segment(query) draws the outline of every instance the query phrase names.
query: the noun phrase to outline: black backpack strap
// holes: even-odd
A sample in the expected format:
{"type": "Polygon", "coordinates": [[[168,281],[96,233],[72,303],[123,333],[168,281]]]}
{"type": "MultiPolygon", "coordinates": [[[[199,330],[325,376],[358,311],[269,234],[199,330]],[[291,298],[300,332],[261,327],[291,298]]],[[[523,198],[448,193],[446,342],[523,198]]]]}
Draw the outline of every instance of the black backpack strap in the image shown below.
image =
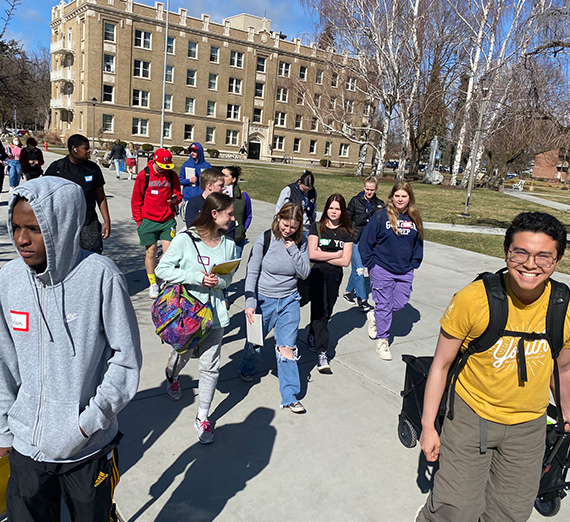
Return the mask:
{"type": "MultiPolygon", "coordinates": [[[[503,273],[504,269],[496,273],[485,273],[478,276],[475,280],[482,280],[485,287],[489,309],[489,322],[483,334],[470,342],[467,348],[456,360],[449,373],[449,407],[447,416],[451,421],[454,416],[455,385],[459,374],[466,364],[468,359],[472,354],[477,353],[484,352],[496,343],[504,334],[508,316],[508,302],[503,273]]],[[[524,347],[523,349],[523,359],[524,357],[524,347]]]]}
{"type": "Polygon", "coordinates": [[[271,229],[264,231],[263,251],[263,257],[265,256],[268,250],[270,245],[271,239],[272,230],[271,229]]]}
{"type": "Polygon", "coordinates": [[[150,180],[150,170],[148,166],[148,165],[144,167],[145,177],[145,183],[142,198],[143,204],[149,184],[150,180]]]}

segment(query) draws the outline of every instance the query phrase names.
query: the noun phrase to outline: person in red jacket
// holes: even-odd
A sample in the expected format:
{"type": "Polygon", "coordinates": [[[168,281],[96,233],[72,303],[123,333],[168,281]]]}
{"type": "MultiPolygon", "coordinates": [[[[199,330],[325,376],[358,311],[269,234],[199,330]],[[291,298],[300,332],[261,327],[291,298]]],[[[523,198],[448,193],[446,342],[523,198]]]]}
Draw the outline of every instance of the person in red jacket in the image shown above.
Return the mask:
{"type": "Polygon", "coordinates": [[[143,170],[139,172],[135,181],[131,202],[132,215],[138,227],[138,233],[141,245],[145,247],[145,266],[150,285],[149,292],[149,298],[154,299],[158,298],[159,288],[156,281],[155,270],[156,266],[157,242],[161,240],[163,254],[167,250],[176,232],[175,208],[182,200],[180,184],[177,174],[172,170],[174,166],[171,153],[165,149],[158,149],[155,153],[153,158],[143,170]]]}

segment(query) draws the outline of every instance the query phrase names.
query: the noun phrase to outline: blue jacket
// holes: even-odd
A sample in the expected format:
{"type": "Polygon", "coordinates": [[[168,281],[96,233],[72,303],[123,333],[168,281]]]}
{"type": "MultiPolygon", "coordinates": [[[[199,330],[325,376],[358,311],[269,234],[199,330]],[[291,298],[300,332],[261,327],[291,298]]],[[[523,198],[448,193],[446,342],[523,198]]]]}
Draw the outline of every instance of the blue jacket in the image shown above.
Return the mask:
{"type": "Polygon", "coordinates": [[[199,150],[198,161],[194,161],[191,155],[188,160],[184,162],[180,170],[179,177],[181,187],[182,187],[183,198],[186,202],[193,197],[201,194],[202,190],[200,187],[200,175],[201,171],[212,167],[204,158],[204,153],[202,145],[196,142],[190,145],[190,147],[196,146],[199,150]],[[195,184],[191,184],[186,175],[186,167],[194,168],[196,173],[197,180],[195,184]]]}
{"type": "Polygon", "coordinates": [[[358,245],[364,266],[370,269],[377,265],[394,274],[405,274],[419,267],[423,258],[423,240],[419,237],[415,223],[405,214],[400,214],[398,220],[398,230],[402,233],[396,234],[392,229],[386,209],[382,209],[380,213],[376,213],[362,231],[358,245]]]}

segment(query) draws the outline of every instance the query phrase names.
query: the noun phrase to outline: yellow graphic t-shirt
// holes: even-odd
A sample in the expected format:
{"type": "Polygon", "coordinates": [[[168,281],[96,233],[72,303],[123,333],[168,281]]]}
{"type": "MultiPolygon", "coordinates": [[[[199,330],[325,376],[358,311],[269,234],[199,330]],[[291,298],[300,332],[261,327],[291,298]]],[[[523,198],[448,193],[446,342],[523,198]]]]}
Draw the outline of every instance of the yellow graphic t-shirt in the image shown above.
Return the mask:
{"type": "MultiPolygon", "coordinates": [[[[540,417],[548,406],[550,380],[553,370],[553,361],[547,340],[525,341],[525,352],[528,380],[524,385],[519,382],[518,337],[505,336],[499,339],[494,346],[484,352],[471,355],[458,377],[456,392],[478,415],[488,420],[508,425],[529,421],[540,417]]],[[[442,329],[450,335],[458,339],[464,339],[461,350],[465,350],[470,342],[484,332],[489,322],[489,306],[483,281],[477,281],[470,284],[454,295],[440,322],[442,329]]],[[[515,331],[545,333],[546,315],[551,288],[549,282],[540,298],[530,305],[523,305],[510,291],[507,273],[505,277],[508,300],[508,316],[506,330],[515,331]]],[[[567,311],[564,330],[564,349],[570,349],[570,316],[567,311]]]]}

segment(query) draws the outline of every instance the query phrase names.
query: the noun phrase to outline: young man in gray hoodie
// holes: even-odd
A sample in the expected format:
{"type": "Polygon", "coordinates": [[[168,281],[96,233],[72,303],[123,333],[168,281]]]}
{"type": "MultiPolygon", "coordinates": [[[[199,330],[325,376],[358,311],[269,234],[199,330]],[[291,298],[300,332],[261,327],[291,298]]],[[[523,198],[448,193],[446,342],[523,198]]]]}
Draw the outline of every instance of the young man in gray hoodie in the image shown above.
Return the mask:
{"type": "Polygon", "coordinates": [[[42,177],[13,189],[8,209],[8,230],[11,240],[19,255],[0,270],[0,373],[0,456],[9,455],[11,470],[7,491],[8,517],[13,521],[59,522],[62,495],[75,522],[107,522],[116,520],[112,496],[118,478],[116,447],[121,436],[118,430],[117,415],[137,392],[142,358],[138,326],[125,281],[117,266],[108,258],[79,249],[79,238],[85,215],[85,199],[80,186],[59,177],[42,177]]]}

